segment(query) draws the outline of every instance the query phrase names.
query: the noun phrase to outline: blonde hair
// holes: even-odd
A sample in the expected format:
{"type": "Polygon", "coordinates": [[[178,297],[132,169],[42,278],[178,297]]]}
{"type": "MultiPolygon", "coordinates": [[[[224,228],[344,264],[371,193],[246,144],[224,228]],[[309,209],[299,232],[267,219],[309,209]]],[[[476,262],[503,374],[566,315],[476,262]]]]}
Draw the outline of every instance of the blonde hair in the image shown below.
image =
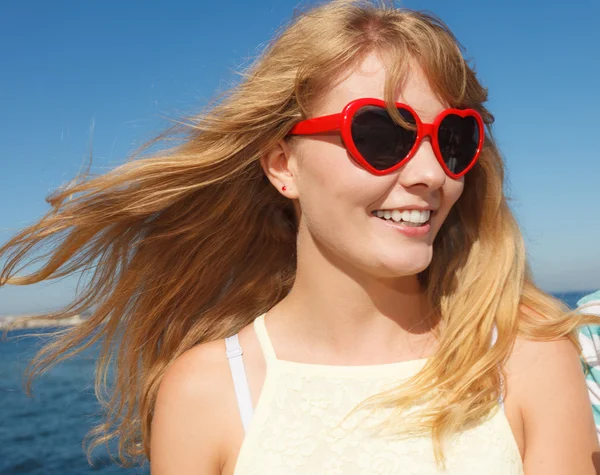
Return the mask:
{"type": "Polygon", "coordinates": [[[488,126],[486,145],[476,166],[467,174],[464,191],[436,238],[432,265],[419,276],[433,307],[440,316],[438,352],[407,385],[369,400],[366,404],[398,408],[387,422],[395,432],[425,431],[434,438],[436,458],[443,463],[443,437],[489,414],[501,392],[499,367],[507,358],[517,337],[548,340],[567,336],[577,345],[573,329],[584,323],[598,323],[598,317],[570,314],[565,306],[536,287],[528,271],[522,237],[503,194],[503,162],[488,127],[494,120],[484,106],[487,96],[449,29],[432,15],[364,1],[334,1],[297,15],[244,74],[242,81],[210,109],[175,126],[147,145],[146,153],[101,176],[90,177],[86,174],[47,197],[52,209],[36,223],[20,231],[0,249],[6,263],[0,274],[0,284],[28,285],[82,271],[90,278],[71,304],[45,318],[56,319],[82,313],[94,307],[90,318],[70,329],[57,332],[57,339],[41,350],[28,368],[27,392],[35,376],[98,341],[101,345],[95,391],[106,412],[106,420],[92,431],[88,455],[96,445],[118,438],[120,461],[125,465],[149,453],[153,407],[163,374],[171,362],[196,344],[233,335],[279,301],[289,292],[295,277],[297,230],[293,207],[266,179],[258,160],[301,119],[309,116],[311,103],[326,91],[332,79],[352,69],[371,51],[379,52],[388,70],[384,96],[390,107],[412,59],[417,61],[439,97],[452,106],[477,108],[488,126]],[[430,402],[426,408],[406,417],[402,409],[426,397],[430,402]],[[16,272],[41,259],[44,265],[28,275],[16,276],[16,272]],[[32,253],[46,244],[54,244],[49,252],[27,262],[32,253]],[[149,154],[150,148],[175,138],[180,142],[149,154]],[[489,349],[493,325],[498,326],[499,342],[489,349]],[[109,365],[114,364],[114,387],[108,390],[109,365]]]}

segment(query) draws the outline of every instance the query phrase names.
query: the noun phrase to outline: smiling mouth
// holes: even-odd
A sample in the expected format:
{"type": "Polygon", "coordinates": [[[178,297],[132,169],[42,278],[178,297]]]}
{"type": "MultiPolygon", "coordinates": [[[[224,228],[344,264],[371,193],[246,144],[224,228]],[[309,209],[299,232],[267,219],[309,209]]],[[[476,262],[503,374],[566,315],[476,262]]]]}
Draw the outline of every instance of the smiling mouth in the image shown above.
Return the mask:
{"type": "Polygon", "coordinates": [[[389,221],[395,223],[401,223],[406,226],[413,227],[420,227],[430,223],[431,216],[433,214],[431,210],[402,210],[404,211],[396,210],[376,210],[371,213],[374,217],[376,217],[385,221],[389,221]]]}

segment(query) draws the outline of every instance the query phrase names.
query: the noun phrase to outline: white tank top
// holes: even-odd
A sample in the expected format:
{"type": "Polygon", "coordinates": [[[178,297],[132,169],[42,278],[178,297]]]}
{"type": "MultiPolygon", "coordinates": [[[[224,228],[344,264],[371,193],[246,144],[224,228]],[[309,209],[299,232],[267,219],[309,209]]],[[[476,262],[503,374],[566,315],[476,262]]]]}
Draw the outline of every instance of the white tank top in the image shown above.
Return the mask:
{"type": "MultiPolygon", "coordinates": [[[[428,359],[422,359],[387,364],[356,366],[338,366],[300,363],[277,359],[265,327],[263,314],[254,321],[254,327],[266,361],[266,376],[256,407],[253,411],[236,334],[226,340],[235,388],[246,433],[233,475],[430,475],[434,474],[455,475],[524,475],[520,453],[507,419],[500,405],[481,423],[458,434],[445,443],[446,471],[441,471],[435,463],[432,439],[428,437],[411,437],[405,436],[381,437],[365,429],[365,425],[360,422],[367,412],[355,414],[339,427],[338,423],[361,401],[386,389],[396,386],[419,371],[428,359]]],[[[385,411],[378,411],[367,418],[369,426],[386,418],[385,411]]]]}

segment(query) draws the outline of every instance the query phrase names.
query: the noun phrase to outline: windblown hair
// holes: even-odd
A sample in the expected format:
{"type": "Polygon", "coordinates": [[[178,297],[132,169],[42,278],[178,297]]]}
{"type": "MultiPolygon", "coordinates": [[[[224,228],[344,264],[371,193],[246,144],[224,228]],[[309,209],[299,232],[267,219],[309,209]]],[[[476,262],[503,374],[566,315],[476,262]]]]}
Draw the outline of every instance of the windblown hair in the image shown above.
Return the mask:
{"type": "Polygon", "coordinates": [[[150,454],[150,430],[157,390],[167,367],[182,353],[200,343],[231,336],[273,306],[289,292],[295,278],[297,225],[293,205],[268,182],[258,161],[300,120],[310,116],[312,104],[371,52],[378,52],[388,71],[384,96],[390,108],[412,62],[419,64],[437,95],[451,107],[478,109],[486,124],[486,144],[479,160],[466,177],[464,191],[436,237],[432,264],[419,277],[440,320],[437,326],[439,349],[422,371],[401,388],[376,396],[365,404],[397,408],[387,424],[395,431],[428,433],[434,438],[436,458],[443,464],[443,438],[490,414],[501,391],[501,376],[497,370],[508,357],[517,336],[544,341],[568,336],[577,346],[574,330],[583,323],[598,323],[598,317],[568,313],[568,308],[536,287],[528,270],[522,236],[505,199],[503,161],[490,133],[493,116],[484,106],[487,96],[452,32],[433,15],[366,1],[350,0],[329,2],[297,15],[244,73],[239,84],[197,116],[182,121],[148,144],[142,154],[101,176],[90,176],[86,173],[47,197],[52,209],[36,223],[17,233],[0,250],[6,261],[0,275],[0,284],[28,285],[81,272],[88,280],[71,304],[44,317],[56,319],[92,311],[91,317],[73,328],[55,333],[57,337],[40,351],[27,369],[27,392],[34,377],[97,341],[101,346],[95,391],[107,414],[103,423],[92,430],[88,454],[98,445],[117,438],[119,459],[125,466],[150,454]],[[403,410],[422,398],[430,401],[426,408],[406,417],[403,410]],[[43,261],[43,266],[26,276],[15,275],[33,262],[43,261]],[[494,324],[498,328],[499,341],[490,351],[490,340],[494,324]],[[33,259],[34,252],[51,244],[50,250],[33,259]],[[109,388],[109,369],[114,379],[109,388]]]}

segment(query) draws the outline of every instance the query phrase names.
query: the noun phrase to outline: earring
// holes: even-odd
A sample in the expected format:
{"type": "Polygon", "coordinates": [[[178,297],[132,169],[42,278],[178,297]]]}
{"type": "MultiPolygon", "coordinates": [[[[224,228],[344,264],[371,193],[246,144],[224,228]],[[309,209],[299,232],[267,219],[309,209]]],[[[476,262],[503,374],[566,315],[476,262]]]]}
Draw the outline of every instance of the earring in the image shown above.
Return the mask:
{"type": "Polygon", "coordinates": [[[287,190],[286,186],[283,186],[282,189],[282,191],[286,191],[287,190]]]}

